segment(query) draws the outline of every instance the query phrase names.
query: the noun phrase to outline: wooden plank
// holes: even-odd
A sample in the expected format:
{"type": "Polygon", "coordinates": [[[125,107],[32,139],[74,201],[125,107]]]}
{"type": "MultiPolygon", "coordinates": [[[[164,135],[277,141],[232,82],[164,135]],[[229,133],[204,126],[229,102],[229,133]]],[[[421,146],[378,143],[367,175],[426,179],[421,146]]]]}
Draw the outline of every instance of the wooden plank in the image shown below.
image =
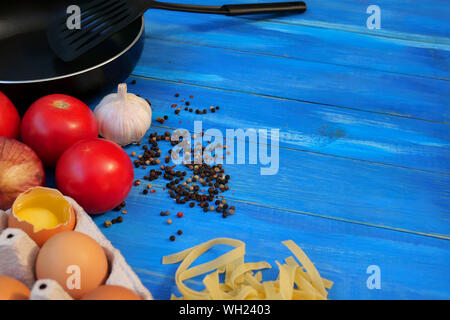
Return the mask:
{"type": "MultiPolygon", "coordinates": [[[[268,15],[239,17],[234,19],[268,20],[283,23],[347,31],[401,39],[412,39],[426,42],[443,43],[449,44],[450,25],[448,23],[448,17],[450,13],[450,3],[446,0],[419,1],[411,0],[379,0],[375,2],[367,0],[356,1],[352,0],[307,0],[308,9],[305,13],[297,15],[268,15]],[[369,5],[377,4],[381,10],[381,29],[369,30],[366,25],[366,21],[369,16],[366,12],[369,5]]],[[[207,5],[221,5],[225,3],[221,0],[210,0],[207,5]]],[[[243,3],[243,0],[228,0],[226,4],[243,3]]],[[[181,0],[177,2],[191,4],[191,0],[181,0]]],[[[261,0],[249,0],[245,3],[257,3],[261,0]]],[[[198,16],[200,22],[202,17],[198,16]]]]}
{"type": "MultiPolygon", "coordinates": [[[[276,176],[260,176],[259,165],[233,165],[228,168],[231,175],[240,178],[232,186],[236,193],[228,196],[238,200],[258,203],[299,213],[349,221],[399,230],[445,238],[449,236],[449,230],[446,218],[449,212],[449,195],[450,185],[449,176],[394,167],[389,167],[382,164],[362,162],[281,148],[280,153],[280,170],[276,176]]],[[[192,129],[192,118],[186,119],[186,113],[182,113],[183,117],[178,118],[171,114],[170,100],[162,100],[180,91],[169,88],[161,94],[166,97],[158,102],[153,100],[151,92],[157,94],[156,86],[152,89],[145,87],[149,82],[138,79],[137,85],[131,87],[137,93],[143,93],[152,100],[155,116],[169,114],[170,118],[166,124],[173,127],[192,129]],[[140,86],[142,91],[137,90],[140,86]]],[[[218,113],[214,115],[219,119],[226,119],[227,115],[218,113]]],[[[266,127],[278,127],[278,123],[271,122],[266,127]]],[[[232,117],[226,121],[230,124],[239,117],[232,117]]],[[[196,99],[203,99],[195,91],[194,107],[196,99]]],[[[244,117],[242,111],[240,118],[252,118],[254,114],[244,117]]],[[[222,111],[229,112],[226,105],[222,105],[222,111]]],[[[165,152],[168,148],[164,143],[160,145],[165,152]]],[[[157,128],[160,133],[167,130],[163,128],[157,128]]],[[[164,185],[163,181],[151,184],[164,185]]],[[[218,126],[221,131],[228,126],[218,126]]],[[[142,171],[139,176],[144,177],[146,172],[142,171]]],[[[185,95],[194,94],[190,89],[185,95]]],[[[203,128],[208,129],[207,124],[203,128]]],[[[231,101],[235,99],[226,98],[231,101]]]]}
{"type": "MultiPolygon", "coordinates": [[[[280,151],[280,170],[276,176],[260,176],[260,165],[230,165],[228,170],[232,176],[241,177],[232,185],[236,195],[227,195],[238,200],[252,202],[305,214],[319,216],[428,235],[447,238],[450,232],[446,218],[449,212],[450,176],[398,167],[387,166],[382,163],[359,161],[316,153],[303,152],[288,144],[288,141],[314,140],[307,136],[301,139],[282,134],[282,147],[280,151]]],[[[185,128],[192,131],[194,119],[205,119],[204,129],[215,128],[223,131],[227,128],[278,128],[290,134],[289,127],[298,128],[307,127],[308,118],[296,125],[294,119],[286,123],[290,113],[282,114],[283,121],[264,111],[270,107],[280,111],[285,107],[274,105],[272,101],[267,104],[260,101],[254,101],[248,96],[218,91],[208,92],[205,88],[180,85],[137,79],[137,84],[129,87],[131,91],[151,99],[154,117],[169,115],[169,120],[164,124],[171,128],[185,128]],[[200,105],[205,107],[219,104],[210,100],[217,97],[222,109],[217,113],[204,116],[195,116],[183,111],[179,117],[175,116],[171,104],[176,102],[174,93],[181,93],[180,99],[194,94],[194,99],[190,99],[193,107],[200,105]]],[[[416,124],[408,125],[385,122],[385,116],[376,121],[372,118],[367,120],[357,115],[353,116],[361,120],[362,124],[354,129],[359,135],[368,130],[367,136],[375,136],[374,132],[383,132],[382,126],[387,128],[386,135],[392,137],[392,144],[403,139],[398,138],[392,128],[405,126],[408,133],[416,124]],[[379,127],[369,128],[378,122],[379,127]]],[[[382,151],[371,149],[375,146],[384,146],[380,141],[361,143],[362,153],[382,155],[382,151]]],[[[338,119],[342,124],[350,125],[353,121],[343,121],[339,119],[348,119],[348,116],[322,112],[321,114],[338,119]]],[[[323,130],[337,137],[340,126],[334,127],[323,130]]],[[[425,152],[421,161],[427,163],[440,162],[429,158],[425,152]]],[[[436,154],[442,149],[442,155],[448,154],[443,144],[437,145],[436,154]]],[[[436,132],[437,125],[428,123],[430,132],[436,132]]],[[[154,121],[154,129],[162,133],[168,129],[156,127],[154,121]]],[[[447,134],[446,126],[443,125],[441,138],[447,134]]],[[[326,144],[326,138],[316,144],[319,151],[321,143],[326,144]]],[[[166,152],[168,145],[161,143],[162,150],[166,152]]],[[[426,124],[425,122],[399,118],[394,118],[426,124]]],[[[403,149],[402,145],[398,145],[390,151],[403,149]]],[[[161,181],[153,184],[162,186],[166,183],[161,181]]],[[[345,151],[338,144],[336,150],[345,151]]],[[[320,125],[311,131],[322,129],[320,125]]],[[[141,178],[146,174],[142,171],[141,178]]],[[[358,149],[358,142],[354,148],[358,149]]],[[[296,137],[295,130],[292,136],[296,137]]]]}
{"type": "MultiPolygon", "coordinates": [[[[182,209],[174,205],[159,189],[156,193],[145,196],[140,193],[140,188],[134,188],[127,201],[127,215],[111,212],[93,218],[106,236],[121,252],[156,299],[168,299],[171,293],[177,293],[174,278],[177,265],[162,265],[161,260],[163,256],[185,249],[216,237],[230,237],[245,241],[247,245],[247,261],[258,261],[265,260],[271,263],[274,269],[264,273],[265,279],[274,279],[278,271],[275,265],[275,260],[280,261],[292,254],[279,242],[290,238],[301,246],[315,264],[322,276],[335,281],[329,297],[335,299],[450,299],[448,265],[450,254],[448,241],[330,220],[314,217],[299,215],[249,204],[234,203],[239,209],[235,215],[223,220],[218,213],[203,213],[197,208],[182,208],[184,218],[175,218],[175,213],[182,209]],[[381,270],[381,290],[369,290],[365,284],[369,276],[366,272],[369,265],[378,265],[381,270]],[[105,220],[114,218],[118,215],[123,215],[124,222],[108,228],[101,226],[105,220]],[[173,224],[169,225],[165,222],[168,218],[159,216],[160,210],[170,210],[173,224]],[[169,236],[176,233],[180,228],[184,235],[178,236],[175,242],[169,242],[169,236]]],[[[210,259],[223,252],[224,248],[217,248],[204,257],[202,261],[210,259]]],[[[201,279],[196,278],[187,284],[201,290],[201,279]]]]}
{"type": "Polygon", "coordinates": [[[205,15],[200,18],[198,15],[169,11],[149,11],[146,15],[146,36],[151,38],[183,42],[206,46],[223,48],[319,62],[392,72],[444,79],[450,80],[450,45],[430,43],[425,42],[374,36],[333,29],[318,28],[293,24],[282,24],[270,21],[249,19],[235,19],[225,16],[205,15]]]}
{"type": "Polygon", "coordinates": [[[236,91],[284,98],[297,101],[303,101],[351,109],[370,111],[378,113],[448,123],[450,118],[449,103],[450,82],[395,74],[372,70],[363,70],[356,68],[274,57],[182,44],[151,39],[145,42],[144,52],[133,74],[147,77],[181,82],[236,91]]]}
{"type": "MultiPolygon", "coordinates": [[[[350,160],[281,148],[279,150],[279,171],[274,175],[261,175],[260,168],[269,166],[247,164],[249,148],[246,147],[245,164],[223,164],[231,178],[230,191],[225,194],[227,198],[289,211],[293,213],[314,216],[366,225],[446,239],[450,239],[450,229],[448,223],[448,217],[450,213],[450,176],[435,174],[350,160]]],[[[136,169],[136,179],[142,179],[149,171],[150,167],[146,169],[136,169]]],[[[161,179],[150,182],[154,186],[164,187],[168,180],[161,179]]],[[[163,156],[171,146],[167,143],[159,143],[163,156]]],[[[126,149],[129,154],[134,151],[139,152],[140,147],[131,146],[126,149]]],[[[154,127],[153,131],[163,134],[167,129],[154,127]]],[[[181,128],[190,129],[188,125],[181,128]]]]}
{"type": "Polygon", "coordinates": [[[150,98],[153,110],[153,118],[169,115],[169,120],[163,124],[173,129],[190,125],[196,120],[202,120],[205,129],[216,128],[224,132],[226,128],[252,128],[257,129],[280,128],[280,146],[301,151],[307,151],[342,157],[441,173],[450,174],[450,133],[447,125],[352,110],[287,100],[213,89],[170,82],[133,78],[137,83],[133,86],[129,86],[130,91],[150,98]],[[170,107],[173,103],[184,105],[179,101],[187,97],[193,108],[207,108],[211,105],[222,106],[218,113],[201,116],[182,110],[180,116],[174,116],[174,109],[170,107]],[[173,97],[176,92],[180,94],[180,98],[173,97]],[[192,94],[194,99],[189,99],[192,94]]]}

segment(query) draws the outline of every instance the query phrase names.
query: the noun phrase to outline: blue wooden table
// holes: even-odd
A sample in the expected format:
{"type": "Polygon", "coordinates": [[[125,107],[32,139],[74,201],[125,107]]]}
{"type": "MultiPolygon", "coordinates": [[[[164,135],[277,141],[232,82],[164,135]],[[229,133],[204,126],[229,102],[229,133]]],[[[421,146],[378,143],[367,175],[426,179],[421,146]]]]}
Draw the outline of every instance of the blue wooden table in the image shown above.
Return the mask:
{"type": "MultiPolygon", "coordinates": [[[[218,213],[204,213],[200,208],[176,205],[163,188],[166,182],[162,179],[151,182],[156,193],[142,194],[144,186],[134,187],[128,198],[123,223],[104,228],[103,223],[122,214],[112,211],[94,218],[102,231],[122,253],[156,299],[168,299],[171,293],[177,293],[173,275],[178,265],[161,265],[162,257],[216,237],[236,238],[247,242],[247,261],[269,261],[275,268],[263,274],[269,279],[277,274],[275,259],[280,261],[291,254],[280,242],[291,238],[304,249],[323,276],[336,282],[328,297],[332,299],[450,299],[450,73],[450,2],[446,0],[419,1],[379,0],[375,2],[360,0],[309,0],[307,13],[294,16],[266,16],[228,17],[152,10],[146,13],[146,35],[144,53],[128,81],[137,80],[128,90],[150,99],[154,118],[168,115],[169,119],[162,125],[154,121],[151,130],[160,133],[177,128],[193,129],[193,120],[202,120],[204,129],[215,128],[224,132],[228,128],[280,129],[279,148],[279,172],[275,175],[260,175],[260,164],[223,165],[231,176],[230,189],[222,195],[236,208],[236,214],[225,219],[218,213]],[[170,105],[188,99],[193,107],[221,106],[219,111],[202,116],[183,111],[176,117],[170,105]],[[381,8],[381,29],[368,29],[366,8],[373,3],[381,8]],[[381,274],[381,289],[368,289],[368,266],[378,266],[381,274]],[[159,215],[162,209],[171,211],[172,225],[159,215]],[[173,243],[168,237],[180,229],[184,232],[173,243]],[[175,216],[179,210],[185,213],[181,220],[175,216]]],[[[202,288],[201,279],[193,279],[187,283],[195,288],[202,288]]],[[[149,170],[135,169],[135,177],[140,180],[149,170]]],[[[127,153],[140,152],[141,146],[126,147],[127,153]]],[[[222,249],[217,247],[208,257],[216,256],[222,249]]],[[[221,4],[220,0],[210,0],[207,4],[221,4]]],[[[159,143],[165,153],[170,147],[159,143]]],[[[228,4],[246,1],[227,0],[228,4]]]]}

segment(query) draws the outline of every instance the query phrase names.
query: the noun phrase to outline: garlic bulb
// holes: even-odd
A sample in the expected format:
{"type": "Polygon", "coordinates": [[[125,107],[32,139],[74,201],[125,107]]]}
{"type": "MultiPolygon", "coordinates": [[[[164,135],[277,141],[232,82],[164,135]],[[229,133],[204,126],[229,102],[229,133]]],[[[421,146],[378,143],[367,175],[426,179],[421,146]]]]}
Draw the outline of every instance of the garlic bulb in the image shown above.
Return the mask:
{"type": "Polygon", "coordinates": [[[134,142],[140,141],[150,127],[152,112],[148,103],[143,99],[133,94],[127,92],[127,85],[124,83],[118,85],[118,92],[114,94],[110,94],[104,97],[94,110],[98,122],[99,132],[101,136],[118,144],[124,146],[134,142]]]}

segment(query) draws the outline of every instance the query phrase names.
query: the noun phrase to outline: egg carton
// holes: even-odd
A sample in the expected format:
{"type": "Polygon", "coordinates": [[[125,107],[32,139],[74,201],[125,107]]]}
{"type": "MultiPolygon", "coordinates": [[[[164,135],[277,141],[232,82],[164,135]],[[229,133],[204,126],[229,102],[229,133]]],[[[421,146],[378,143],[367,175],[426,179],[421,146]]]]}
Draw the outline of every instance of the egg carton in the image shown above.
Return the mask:
{"type": "MultiPolygon", "coordinates": [[[[73,300],[62,288],[56,281],[49,279],[36,280],[35,275],[35,263],[39,249],[35,242],[22,230],[13,228],[8,228],[8,215],[11,210],[5,211],[0,210],[0,275],[8,276],[21,281],[31,289],[30,300],[73,300]]],[[[92,219],[74,200],[69,197],[65,197],[70,203],[76,214],[77,222],[74,230],[88,235],[94,239],[103,247],[109,263],[110,272],[105,284],[122,286],[131,290],[145,300],[153,300],[151,293],[145,288],[135,273],[127,263],[119,250],[113,247],[111,243],[102,233],[92,219]]]]}

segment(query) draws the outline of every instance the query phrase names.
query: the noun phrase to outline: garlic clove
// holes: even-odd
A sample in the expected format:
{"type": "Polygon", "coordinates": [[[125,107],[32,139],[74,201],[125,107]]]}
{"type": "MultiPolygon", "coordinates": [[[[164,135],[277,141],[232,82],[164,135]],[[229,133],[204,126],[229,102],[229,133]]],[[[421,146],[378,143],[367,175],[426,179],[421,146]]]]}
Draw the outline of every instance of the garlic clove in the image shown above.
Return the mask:
{"type": "Polygon", "coordinates": [[[122,146],[139,141],[144,137],[151,124],[152,111],[150,106],[147,101],[131,93],[127,93],[127,85],[124,83],[119,84],[117,93],[110,94],[104,97],[94,110],[94,114],[96,115],[99,127],[99,132],[101,136],[122,146]]]}

